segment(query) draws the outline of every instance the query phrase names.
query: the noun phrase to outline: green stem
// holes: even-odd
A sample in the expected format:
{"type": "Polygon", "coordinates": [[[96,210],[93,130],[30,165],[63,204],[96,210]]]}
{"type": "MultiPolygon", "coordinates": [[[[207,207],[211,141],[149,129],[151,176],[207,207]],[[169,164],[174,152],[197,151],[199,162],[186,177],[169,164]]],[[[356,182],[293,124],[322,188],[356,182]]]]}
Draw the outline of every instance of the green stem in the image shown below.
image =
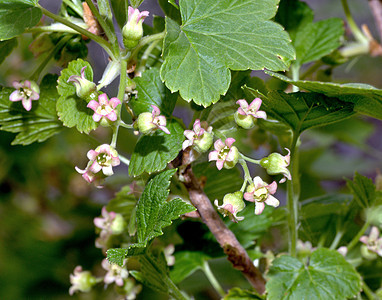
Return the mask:
{"type": "Polygon", "coordinates": [[[84,12],[83,11],[82,7],[80,7],[76,5],[72,2],[69,0],[63,0],[63,2],[73,10],[81,17],[82,17],[84,12]]]}
{"type": "Polygon", "coordinates": [[[170,290],[170,294],[176,299],[179,300],[191,300],[183,294],[181,292],[178,288],[168,276],[164,276],[164,278],[163,279],[166,284],[170,290]]]}
{"type": "Polygon", "coordinates": [[[336,249],[339,243],[345,232],[341,230],[337,232],[335,238],[334,238],[332,243],[330,247],[331,251],[332,250],[336,249]]]}
{"type": "Polygon", "coordinates": [[[292,180],[288,180],[287,185],[287,205],[289,213],[288,216],[289,242],[289,252],[291,256],[296,256],[296,246],[298,238],[298,211],[300,188],[299,175],[298,171],[299,169],[298,165],[299,157],[298,147],[297,145],[298,137],[295,133],[290,150],[291,152],[291,162],[290,166],[291,170],[292,180]]]}
{"type": "Polygon", "coordinates": [[[46,57],[35,71],[30,77],[33,80],[37,82],[40,76],[40,75],[44,69],[50,61],[61,48],[69,41],[72,36],[68,35],[66,36],[65,36],[61,39],[50,53],[48,53],[46,57]]]}
{"type": "Polygon", "coordinates": [[[152,42],[147,48],[141,58],[140,65],[137,71],[138,72],[143,72],[146,68],[146,64],[149,57],[151,53],[155,48],[159,42],[159,40],[155,40],[157,41],[152,42]]]}
{"type": "Polygon", "coordinates": [[[37,27],[34,27],[29,29],[24,32],[29,33],[39,32],[37,33],[44,32],[58,32],[63,33],[78,34],[78,32],[72,29],[67,27],[63,28],[55,28],[51,26],[41,26],[37,27]]]}
{"type": "Polygon", "coordinates": [[[117,139],[118,137],[119,125],[114,126],[112,128],[113,132],[112,139],[110,146],[114,148],[116,148],[117,139]]]}
{"type": "Polygon", "coordinates": [[[98,10],[93,3],[92,0],[85,0],[89,7],[93,15],[97,20],[101,27],[104,31],[111,44],[114,45],[117,39],[115,33],[113,29],[108,25],[100,14],[98,10]]]}
{"type": "Polygon", "coordinates": [[[121,60],[121,66],[120,79],[118,93],[118,98],[123,104],[124,100],[125,91],[127,76],[127,61],[122,59],[121,60]]]}
{"type": "MultiPolygon", "coordinates": [[[[294,81],[298,81],[299,79],[299,74],[300,66],[297,64],[292,64],[291,68],[292,78],[294,81]]],[[[299,88],[297,86],[293,85],[293,87],[292,91],[294,92],[298,92],[299,90],[299,88]]]]}
{"type": "Polygon", "coordinates": [[[365,282],[366,281],[362,280],[362,287],[363,291],[369,300],[373,300],[376,299],[376,295],[373,292],[368,286],[365,282]]]}
{"type": "Polygon", "coordinates": [[[369,221],[367,221],[360,230],[357,234],[351,241],[347,246],[348,250],[349,251],[358,243],[361,236],[363,235],[370,225],[369,221]]]}
{"type": "Polygon", "coordinates": [[[240,163],[243,169],[244,173],[244,181],[242,186],[240,190],[240,191],[244,193],[247,182],[251,182],[252,184],[252,180],[247,164],[243,158],[241,158],[240,160],[239,158],[239,163],[240,163]]]}
{"type": "Polygon", "coordinates": [[[109,55],[115,61],[115,57],[113,53],[111,45],[106,41],[102,38],[94,34],[79,26],[74,24],[66,19],[52,13],[44,8],[38,4],[37,5],[42,11],[46,16],[71,28],[81,34],[98,43],[109,55]]]}
{"type": "Polygon", "coordinates": [[[261,160],[256,160],[243,155],[243,154],[240,153],[241,158],[245,160],[246,161],[256,164],[257,164],[259,165],[261,160]]]}
{"type": "Polygon", "coordinates": [[[223,288],[221,286],[212,272],[207,261],[204,261],[202,269],[209,281],[214,288],[219,294],[222,298],[223,297],[225,296],[225,292],[223,288]]]}
{"type": "Polygon", "coordinates": [[[120,126],[128,129],[133,129],[134,128],[132,124],[127,124],[122,121],[119,123],[120,126]]]}
{"type": "Polygon", "coordinates": [[[129,166],[130,162],[130,160],[123,156],[119,154],[119,158],[121,162],[128,166],[129,166]]]}
{"type": "Polygon", "coordinates": [[[341,1],[344,11],[348,24],[354,36],[357,41],[363,44],[369,44],[369,42],[368,40],[359,28],[355,22],[352,16],[348,5],[347,0],[341,0],[341,1]]]}
{"type": "Polygon", "coordinates": [[[163,39],[165,37],[166,33],[164,30],[163,32],[152,35],[146,36],[142,38],[138,44],[133,50],[130,55],[130,59],[135,59],[142,48],[146,45],[154,42],[155,41],[163,39]]]}
{"type": "Polygon", "coordinates": [[[369,44],[362,43],[358,42],[354,43],[350,43],[344,47],[339,50],[342,56],[347,58],[356,56],[361,55],[367,54],[371,51],[370,50],[369,44]]]}

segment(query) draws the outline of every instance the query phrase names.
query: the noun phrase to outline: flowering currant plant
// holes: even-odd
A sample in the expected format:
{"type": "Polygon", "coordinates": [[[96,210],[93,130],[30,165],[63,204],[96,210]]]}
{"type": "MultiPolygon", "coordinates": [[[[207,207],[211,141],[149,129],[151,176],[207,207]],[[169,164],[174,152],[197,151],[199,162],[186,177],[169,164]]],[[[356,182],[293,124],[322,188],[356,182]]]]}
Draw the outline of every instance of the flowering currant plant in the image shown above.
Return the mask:
{"type": "MultiPolygon", "coordinates": [[[[50,298],[39,293],[49,280],[62,289],[53,296],[64,299],[62,292],[74,296],[85,293],[88,299],[307,299],[382,299],[382,176],[380,132],[382,116],[382,89],[363,83],[350,83],[339,75],[344,66],[348,70],[360,69],[359,56],[377,66],[379,73],[362,79],[380,78],[382,47],[365,24],[361,30],[353,18],[347,0],[341,0],[346,19],[330,18],[316,22],[308,0],[72,0],[54,1],[22,0],[0,1],[0,62],[4,68],[0,73],[0,147],[0,190],[6,197],[0,209],[5,235],[0,237],[0,244],[10,248],[0,252],[1,267],[14,273],[31,272],[17,288],[0,291],[0,299],[50,298]],[[19,236],[22,252],[6,240],[8,236],[19,236]],[[34,224],[17,230],[11,227],[28,221],[34,224]],[[14,258],[17,253],[30,253],[30,247],[37,253],[14,258]],[[200,271],[209,280],[200,282],[200,271]],[[18,270],[20,264],[34,270],[18,270]],[[37,234],[30,234],[36,227],[40,228],[37,234]]],[[[370,14],[376,17],[376,30],[382,38],[381,1],[370,0],[370,14]]],[[[8,287],[11,275],[2,278],[8,287]]]]}

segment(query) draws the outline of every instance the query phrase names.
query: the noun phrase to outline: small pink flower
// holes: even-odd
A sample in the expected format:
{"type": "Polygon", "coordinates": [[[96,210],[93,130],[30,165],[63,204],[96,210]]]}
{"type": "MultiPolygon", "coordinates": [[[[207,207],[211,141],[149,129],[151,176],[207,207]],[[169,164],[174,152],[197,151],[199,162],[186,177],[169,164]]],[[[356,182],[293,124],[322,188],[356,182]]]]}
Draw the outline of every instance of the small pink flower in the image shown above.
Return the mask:
{"type": "Polygon", "coordinates": [[[124,284],[124,280],[128,278],[128,270],[124,267],[120,267],[119,265],[115,264],[110,264],[107,259],[104,259],[101,264],[103,268],[107,271],[106,275],[104,277],[104,281],[106,285],[108,285],[114,282],[115,282],[115,284],[119,286],[123,286],[124,284]]]}
{"type": "Polygon", "coordinates": [[[164,116],[160,115],[160,110],[157,106],[153,105],[151,105],[153,109],[152,114],[152,124],[153,124],[159,129],[163,131],[167,134],[170,134],[170,131],[165,127],[167,123],[166,120],[166,118],[164,116]]]}
{"type": "Polygon", "coordinates": [[[251,202],[255,202],[255,214],[258,215],[262,213],[265,207],[265,204],[275,207],[279,206],[279,202],[276,198],[272,196],[277,190],[277,184],[275,181],[270,184],[269,185],[265,182],[257,175],[253,180],[253,184],[251,184],[247,187],[247,191],[244,195],[244,199],[251,202]]]}
{"type": "Polygon", "coordinates": [[[239,154],[238,149],[234,146],[231,145],[235,142],[235,138],[227,138],[224,144],[220,138],[219,140],[215,141],[214,146],[215,150],[210,152],[209,155],[209,161],[217,160],[216,161],[216,165],[218,169],[220,171],[223,167],[227,168],[231,168],[235,166],[238,160],[239,154]]]}
{"type": "Polygon", "coordinates": [[[114,212],[108,212],[105,206],[104,206],[101,211],[102,217],[98,217],[94,218],[94,225],[99,228],[106,231],[110,231],[110,226],[111,228],[112,223],[116,216],[116,213],[114,212]]]}
{"type": "Polygon", "coordinates": [[[103,187],[98,184],[105,177],[113,175],[112,167],[117,166],[120,164],[117,151],[108,144],[104,144],[99,146],[94,150],[88,151],[87,156],[89,160],[87,167],[83,170],[76,167],[75,168],[78,173],[82,174],[82,176],[87,182],[91,183],[95,181],[97,187],[103,187]]]}
{"type": "Polygon", "coordinates": [[[28,111],[30,111],[32,107],[32,100],[38,100],[40,96],[39,97],[40,90],[38,86],[34,81],[26,80],[25,81],[21,81],[19,82],[15,81],[13,82],[13,86],[16,90],[9,95],[9,100],[13,102],[22,101],[22,104],[24,108],[28,111]]]}
{"type": "Polygon", "coordinates": [[[93,117],[94,122],[98,122],[102,120],[107,121],[107,119],[113,122],[117,120],[117,115],[115,110],[118,105],[122,103],[121,102],[118,98],[111,98],[109,101],[107,96],[105,93],[98,96],[98,102],[94,100],[92,100],[88,103],[87,107],[91,108],[94,112],[93,117]]]}
{"type": "Polygon", "coordinates": [[[241,105],[238,109],[238,113],[244,116],[246,115],[250,115],[255,118],[259,118],[266,119],[267,117],[266,113],[264,111],[260,111],[259,109],[263,101],[259,98],[255,98],[248,106],[248,102],[246,100],[240,99],[235,103],[241,105]]]}
{"type": "Polygon", "coordinates": [[[128,9],[128,23],[133,23],[137,24],[140,22],[142,23],[147,16],[149,16],[149,12],[148,11],[144,11],[140,12],[139,10],[129,6],[128,9]]]}
{"type": "Polygon", "coordinates": [[[382,256],[382,237],[378,237],[381,235],[380,234],[378,227],[374,226],[371,229],[369,236],[362,236],[360,239],[361,242],[364,243],[369,251],[377,253],[380,256],[382,256]]]}
{"type": "Polygon", "coordinates": [[[213,140],[212,127],[208,125],[205,121],[202,122],[198,119],[196,119],[193,125],[193,130],[184,130],[184,134],[187,139],[183,142],[182,149],[185,150],[186,148],[194,145],[195,149],[200,153],[202,153],[208,150],[212,144],[213,140]]]}

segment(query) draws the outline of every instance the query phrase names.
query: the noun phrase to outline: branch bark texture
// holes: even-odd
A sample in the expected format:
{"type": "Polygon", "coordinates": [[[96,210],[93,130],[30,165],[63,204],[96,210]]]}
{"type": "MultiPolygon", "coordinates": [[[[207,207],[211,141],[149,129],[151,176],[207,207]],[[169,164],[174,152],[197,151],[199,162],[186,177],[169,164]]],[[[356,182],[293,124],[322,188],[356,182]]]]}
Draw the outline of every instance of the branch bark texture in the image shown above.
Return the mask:
{"type": "Polygon", "coordinates": [[[262,294],[265,292],[265,280],[259,270],[254,265],[246,251],[238,241],[235,236],[226,226],[212,205],[209,199],[204,192],[200,183],[193,173],[191,168],[189,165],[183,173],[186,186],[189,192],[190,199],[192,203],[197,209],[203,222],[206,224],[216,239],[223,249],[228,259],[232,264],[234,268],[240,271],[257,291],[262,294]]]}
{"type": "Polygon", "coordinates": [[[382,1],[380,0],[369,0],[368,2],[375,21],[377,29],[378,29],[379,37],[380,38],[379,42],[382,43],[382,1]]]}

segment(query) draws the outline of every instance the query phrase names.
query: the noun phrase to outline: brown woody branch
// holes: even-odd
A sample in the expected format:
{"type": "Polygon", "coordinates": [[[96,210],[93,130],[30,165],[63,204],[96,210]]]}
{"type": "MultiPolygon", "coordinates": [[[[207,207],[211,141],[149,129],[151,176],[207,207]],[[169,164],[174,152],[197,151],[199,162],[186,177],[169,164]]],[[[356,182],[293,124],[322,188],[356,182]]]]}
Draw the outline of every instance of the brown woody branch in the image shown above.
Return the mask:
{"type": "MultiPolygon", "coordinates": [[[[223,249],[228,259],[232,264],[234,268],[240,271],[257,291],[262,294],[265,292],[265,280],[259,270],[254,265],[246,251],[238,241],[234,234],[228,229],[212,205],[209,199],[204,192],[200,182],[195,176],[190,165],[188,165],[183,171],[181,175],[183,178],[185,185],[189,192],[190,199],[192,203],[197,209],[202,220],[207,226],[223,249]]],[[[183,159],[183,166],[188,164],[185,164],[183,159]]]]}

